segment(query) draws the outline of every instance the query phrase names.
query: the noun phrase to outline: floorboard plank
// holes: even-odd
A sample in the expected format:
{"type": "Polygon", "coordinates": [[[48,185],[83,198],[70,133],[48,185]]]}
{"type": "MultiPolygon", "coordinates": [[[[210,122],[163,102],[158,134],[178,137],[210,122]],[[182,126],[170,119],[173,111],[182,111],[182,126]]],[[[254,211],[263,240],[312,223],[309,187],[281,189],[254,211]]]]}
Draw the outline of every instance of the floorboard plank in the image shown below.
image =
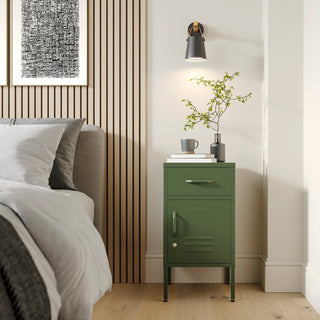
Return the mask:
{"type": "Polygon", "coordinates": [[[273,320],[278,319],[285,320],[289,320],[289,319],[278,300],[274,298],[273,293],[265,293],[258,287],[254,285],[244,284],[239,287],[243,294],[245,300],[249,302],[254,313],[255,318],[260,320],[273,320]]]}
{"type": "Polygon", "coordinates": [[[211,312],[212,318],[210,319],[218,320],[222,319],[227,320],[231,320],[235,319],[235,314],[237,320],[256,320],[252,309],[250,305],[246,299],[244,299],[242,292],[239,287],[239,285],[236,285],[236,289],[235,302],[230,302],[230,285],[220,284],[208,284],[207,287],[208,296],[210,300],[211,308],[211,312]]]}
{"type": "Polygon", "coordinates": [[[169,320],[174,320],[175,311],[176,309],[177,289],[177,285],[170,285],[168,289],[168,293],[170,297],[169,301],[165,303],[163,301],[163,295],[162,288],[157,284],[148,284],[146,293],[145,298],[141,306],[137,319],[142,320],[146,320],[151,319],[156,320],[160,320],[164,319],[169,320]]]}
{"type": "Polygon", "coordinates": [[[278,300],[283,309],[290,320],[318,320],[319,316],[302,294],[296,293],[277,293],[272,296],[278,300]]]}
{"type": "Polygon", "coordinates": [[[320,317],[301,293],[264,293],[259,284],[236,284],[236,302],[230,302],[230,286],[223,284],[175,284],[169,285],[168,303],[163,302],[163,286],[160,284],[114,284],[111,292],[107,292],[97,303],[94,308],[92,320],[116,320],[120,319],[125,320],[207,320],[310,320],[320,320],[320,317]]]}

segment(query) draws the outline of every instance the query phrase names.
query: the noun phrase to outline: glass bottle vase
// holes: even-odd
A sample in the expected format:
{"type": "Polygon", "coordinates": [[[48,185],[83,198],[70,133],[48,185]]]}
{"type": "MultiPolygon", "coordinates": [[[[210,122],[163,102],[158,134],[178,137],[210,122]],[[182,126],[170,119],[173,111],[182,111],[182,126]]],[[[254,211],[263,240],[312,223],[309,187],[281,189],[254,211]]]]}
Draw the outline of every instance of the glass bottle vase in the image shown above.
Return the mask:
{"type": "Polygon", "coordinates": [[[221,141],[221,134],[215,134],[214,137],[214,141],[211,145],[210,143],[210,152],[211,154],[215,154],[216,159],[217,157],[217,162],[225,162],[225,143],[224,145],[221,141]]]}

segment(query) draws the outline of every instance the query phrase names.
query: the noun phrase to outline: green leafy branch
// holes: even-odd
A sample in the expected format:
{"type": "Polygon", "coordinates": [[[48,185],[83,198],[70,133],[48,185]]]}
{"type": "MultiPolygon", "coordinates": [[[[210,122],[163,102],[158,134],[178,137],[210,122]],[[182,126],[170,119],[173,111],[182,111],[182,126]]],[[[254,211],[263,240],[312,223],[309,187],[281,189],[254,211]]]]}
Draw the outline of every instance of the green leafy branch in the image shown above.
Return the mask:
{"type": "Polygon", "coordinates": [[[207,127],[212,129],[219,133],[220,127],[220,120],[221,118],[233,101],[238,101],[244,103],[246,103],[250,97],[251,98],[252,94],[251,92],[244,96],[239,95],[234,98],[233,95],[234,86],[228,86],[228,82],[231,82],[235,77],[239,76],[239,72],[236,72],[230,75],[226,72],[222,80],[208,80],[203,77],[190,79],[190,81],[196,81],[197,85],[202,85],[211,89],[213,94],[213,96],[207,104],[207,111],[203,112],[199,111],[197,107],[188,99],[181,100],[190,111],[186,119],[186,123],[183,130],[193,129],[194,125],[201,123],[207,127]]]}

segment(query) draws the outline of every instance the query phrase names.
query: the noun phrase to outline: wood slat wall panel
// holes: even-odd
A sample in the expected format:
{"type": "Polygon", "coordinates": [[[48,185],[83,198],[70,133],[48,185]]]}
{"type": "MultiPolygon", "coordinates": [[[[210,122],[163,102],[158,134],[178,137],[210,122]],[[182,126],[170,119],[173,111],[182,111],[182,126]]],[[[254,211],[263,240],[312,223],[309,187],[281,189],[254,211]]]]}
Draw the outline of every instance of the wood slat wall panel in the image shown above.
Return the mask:
{"type": "MultiPolygon", "coordinates": [[[[26,86],[20,87],[6,86],[0,87],[0,117],[24,118],[33,117],[86,117],[87,123],[101,126],[106,134],[106,155],[105,238],[109,261],[115,282],[144,282],[145,238],[145,202],[146,198],[145,171],[145,26],[145,0],[88,0],[88,86],[26,86]]],[[[12,60],[8,54],[9,72],[8,80],[11,84],[12,60]]],[[[12,18],[9,20],[10,48],[12,47],[12,18]]],[[[12,0],[10,0],[8,11],[12,17],[12,0]]]]}

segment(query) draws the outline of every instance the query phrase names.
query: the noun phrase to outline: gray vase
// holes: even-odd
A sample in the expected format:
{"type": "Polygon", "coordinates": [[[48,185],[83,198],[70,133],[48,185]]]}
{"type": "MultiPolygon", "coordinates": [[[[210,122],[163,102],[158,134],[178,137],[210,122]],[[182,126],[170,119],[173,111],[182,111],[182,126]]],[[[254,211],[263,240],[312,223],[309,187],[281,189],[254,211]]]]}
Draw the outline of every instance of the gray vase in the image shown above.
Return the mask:
{"type": "Polygon", "coordinates": [[[221,141],[221,134],[215,134],[214,137],[214,144],[213,142],[210,146],[210,152],[211,154],[215,154],[215,158],[216,157],[218,162],[225,162],[225,143],[224,145],[221,141]]]}

